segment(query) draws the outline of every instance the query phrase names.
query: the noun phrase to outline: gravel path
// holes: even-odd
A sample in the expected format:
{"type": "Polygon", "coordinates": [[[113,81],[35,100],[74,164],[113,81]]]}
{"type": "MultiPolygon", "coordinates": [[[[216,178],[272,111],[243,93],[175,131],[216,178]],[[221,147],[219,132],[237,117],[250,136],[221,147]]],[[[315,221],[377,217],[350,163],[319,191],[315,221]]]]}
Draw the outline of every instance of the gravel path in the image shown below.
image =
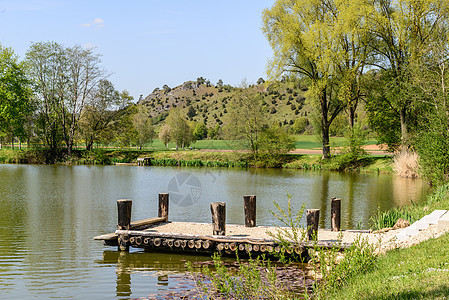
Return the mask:
{"type": "MultiPolygon", "coordinates": [[[[405,248],[417,244],[430,238],[436,238],[444,234],[449,229],[438,229],[438,225],[431,225],[426,229],[421,231],[415,236],[405,240],[399,240],[395,237],[402,229],[390,230],[386,232],[374,233],[363,231],[347,231],[335,232],[325,229],[320,229],[318,233],[318,240],[325,242],[334,242],[353,243],[357,238],[365,239],[371,244],[375,244],[377,247],[376,253],[382,253],[397,248],[405,248]]],[[[212,224],[204,223],[176,222],[169,222],[148,229],[148,231],[156,232],[160,232],[196,235],[212,235],[212,224]]],[[[268,239],[272,239],[268,232],[276,233],[276,227],[261,226],[255,227],[246,227],[242,225],[238,225],[226,224],[226,236],[243,238],[241,237],[268,239]]]]}

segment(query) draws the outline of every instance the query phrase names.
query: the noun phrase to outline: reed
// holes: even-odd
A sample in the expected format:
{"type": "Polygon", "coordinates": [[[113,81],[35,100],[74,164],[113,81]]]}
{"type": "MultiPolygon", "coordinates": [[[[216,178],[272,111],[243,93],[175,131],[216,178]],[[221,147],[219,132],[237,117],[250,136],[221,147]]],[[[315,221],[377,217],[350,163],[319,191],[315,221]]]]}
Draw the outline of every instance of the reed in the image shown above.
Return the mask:
{"type": "Polygon", "coordinates": [[[402,177],[411,178],[417,178],[418,176],[419,162],[419,158],[418,153],[406,150],[402,150],[401,152],[395,154],[393,163],[394,169],[397,174],[402,177]]]}

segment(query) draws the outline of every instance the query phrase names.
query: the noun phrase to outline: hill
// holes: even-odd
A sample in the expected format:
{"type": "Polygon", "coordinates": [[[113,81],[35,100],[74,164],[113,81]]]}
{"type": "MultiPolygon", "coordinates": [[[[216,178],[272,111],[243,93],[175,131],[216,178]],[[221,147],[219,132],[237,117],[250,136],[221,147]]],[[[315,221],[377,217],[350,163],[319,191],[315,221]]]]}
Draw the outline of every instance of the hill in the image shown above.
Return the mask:
{"type": "MultiPolygon", "coordinates": [[[[156,123],[164,120],[170,110],[175,107],[179,107],[189,120],[204,124],[211,129],[217,126],[225,126],[228,122],[229,104],[239,88],[228,85],[214,85],[202,78],[198,78],[198,81],[188,81],[178,86],[171,88],[165,85],[162,89],[157,88],[149,95],[138,102],[149,108],[152,116],[156,123]]],[[[286,126],[292,126],[298,117],[307,117],[311,109],[306,104],[306,96],[307,88],[296,82],[279,82],[275,84],[268,85],[260,79],[258,84],[247,87],[254,90],[261,95],[265,109],[272,120],[286,126]]]]}

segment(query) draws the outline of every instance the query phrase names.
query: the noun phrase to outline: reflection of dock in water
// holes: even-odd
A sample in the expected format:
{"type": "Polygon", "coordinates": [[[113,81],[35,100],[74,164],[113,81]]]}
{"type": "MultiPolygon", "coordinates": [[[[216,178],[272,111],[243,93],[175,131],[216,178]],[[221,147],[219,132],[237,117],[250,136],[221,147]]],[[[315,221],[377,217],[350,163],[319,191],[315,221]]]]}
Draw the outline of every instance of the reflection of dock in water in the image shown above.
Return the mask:
{"type": "Polygon", "coordinates": [[[107,250],[103,252],[103,259],[94,261],[97,265],[116,265],[116,273],[117,277],[116,284],[116,296],[119,298],[126,298],[132,295],[131,285],[132,280],[131,275],[135,273],[144,272],[148,272],[150,276],[154,277],[157,281],[157,286],[167,286],[178,276],[184,278],[187,269],[185,262],[187,260],[192,261],[195,265],[195,262],[201,263],[210,261],[210,258],[203,256],[185,256],[173,255],[165,253],[155,253],[135,252],[131,253],[123,251],[109,251],[107,250]]]}
{"type": "MultiPolygon", "coordinates": [[[[225,222],[226,214],[224,202],[211,203],[212,223],[168,222],[168,194],[159,194],[159,216],[157,217],[131,223],[131,200],[118,200],[118,230],[112,233],[95,237],[96,240],[103,240],[106,245],[116,246],[121,250],[128,251],[130,247],[143,249],[147,251],[190,253],[197,254],[201,253],[208,254],[218,252],[223,255],[238,255],[243,257],[250,254],[254,256],[262,254],[269,256],[284,250],[273,236],[279,228],[263,226],[256,226],[256,216],[255,212],[256,196],[244,196],[245,225],[230,225],[225,222]]],[[[340,231],[340,199],[332,198],[332,230],[318,229],[319,215],[319,209],[307,210],[307,217],[308,229],[304,234],[307,238],[302,242],[295,243],[285,254],[295,254],[305,256],[309,247],[338,248],[342,250],[348,247],[361,235],[369,235],[368,231],[340,231]]]]}

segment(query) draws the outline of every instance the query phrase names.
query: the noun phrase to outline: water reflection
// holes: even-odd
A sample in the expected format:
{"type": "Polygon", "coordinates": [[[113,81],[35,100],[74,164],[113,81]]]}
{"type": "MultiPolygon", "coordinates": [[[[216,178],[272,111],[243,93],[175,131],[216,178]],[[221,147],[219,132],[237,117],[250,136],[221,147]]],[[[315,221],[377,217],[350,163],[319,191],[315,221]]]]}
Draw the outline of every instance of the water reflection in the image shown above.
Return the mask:
{"type": "Polygon", "coordinates": [[[97,265],[115,266],[116,278],[116,296],[121,299],[128,299],[133,293],[133,274],[144,275],[147,280],[147,284],[152,282],[155,286],[175,288],[179,284],[176,279],[181,277],[173,275],[184,275],[188,269],[186,265],[187,260],[193,263],[209,262],[211,258],[207,256],[179,255],[160,253],[153,253],[137,252],[131,253],[108,250],[103,252],[103,259],[94,261],[97,265]]]}
{"type": "MultiPolygon", "coordinates": [[[[361,219],[365,228],[370,216],[379,208],[383,210],[424,199],[428,188],[423,182],[386,175],[348,174],[329,172],[310,172],[294,170],[234,169],[113,166],[58,166],[0,165],[0,298],[38,298],[61,297],[78,298],[81,294],[88,298],[107,299],[114,297],[141,297],[170,288],[173,279],[170,274],[185,272],[181,256],[160,256],[153,253],[120,254],[115,251],[106,251],[102,244],[92,240],[94,236],[114,231],[117,220],[116,199],[133,198],[133,220],[157,216],[157,193],[167,192],[170,179],[182,172],[187,172],[200,180],[202,192],[199,201],[188,207],[170,205],[169,219],[176,221],[211,222],[209,203],[217,201],[227,202],[227,223],[244,224],[243,195],[257,194],[257,224],[262,225],[278,224],[270,213],[273,208],[273,199],[285,207],[287,202],[287,193],[291,194],[294,209],[298,209],[304,204],[309,208],[321,208],[321,226],[330,228],[330,197],[342,198],[342,228],[354,228],[361,219]]],[[[189,260],[210,258],[189,257],[189,260]]]]}

